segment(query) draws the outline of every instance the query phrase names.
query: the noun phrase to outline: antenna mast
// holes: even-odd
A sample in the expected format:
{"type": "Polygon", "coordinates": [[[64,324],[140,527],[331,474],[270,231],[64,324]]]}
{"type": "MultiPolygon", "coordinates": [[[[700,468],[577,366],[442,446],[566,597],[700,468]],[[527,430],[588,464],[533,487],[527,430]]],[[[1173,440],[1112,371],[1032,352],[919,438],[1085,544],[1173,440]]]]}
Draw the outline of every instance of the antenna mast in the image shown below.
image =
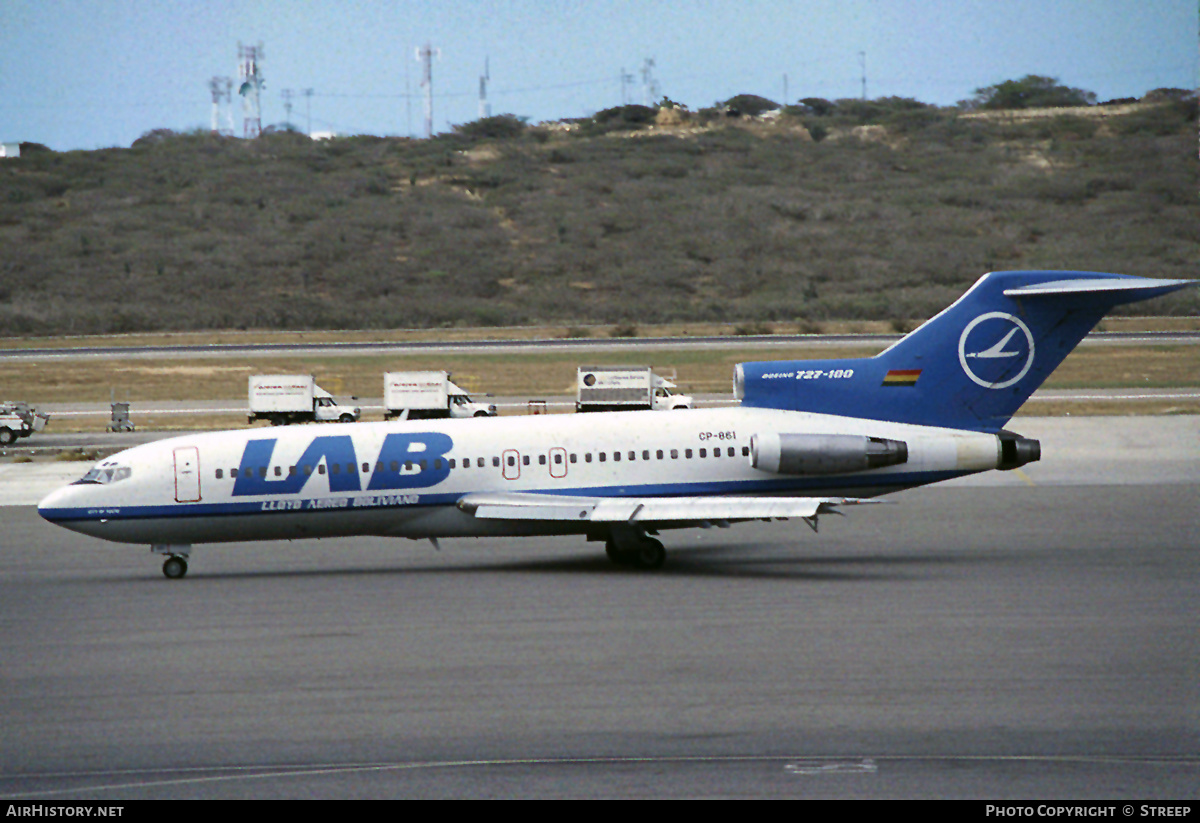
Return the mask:
{"type": "Polygon", "coordinates": [[[635,79],[635,75],[631,73],[627,73],[623,67],[621,67],[619,78],[621,89],[621,106],[628,105],[627,86],[633,83],[635,79]]]}
{"type": "Polygon", "coordinates": [[[652,71],[656,64],[654,58],[645,58],[643,66],[641,70],[643,85],[643,101],[645,106],[649,107],[653,107],[658,97],[659,85],[652,75],[652,71]]]}
{"type": "Polygon", "coordinates": [[[226,134],[231,136],[233,132],[231,104],[231,91],[233,80],[229,77],[223,77],[215,76],[210,79],[209,84],[212,100],[212,120],[211,129],[214,134],[226,134]],[[221,128],[221,103],[223,99],[226,107],[226,115],[224,119],[228,122],[228,128],[221,128]]]}
{"type": "Polygon", "coordinates": [[[292,100],[295,94],[295,90],[289,88],[281,90],[281,94],[284,104],[286,114],[285,119],[286,128],[290,131],[292,129],[291,118],[291,114],[293,106],[292,100]]]}
{"type": "Polygon", "coordinates": [[[421,85],[424,90],[425,136],[431,139],[433,132],[433,109],[432,86],[432,59],[436,56],[440,58],[440,50],[435,50],[427,43],[422,47],[418,48],[416,54],[417,59],[422,62],[423,71],[421,85]]]}
{"type": "Polygon", "coordinates": [[[306,99],[306,133],[310,138],[312,134],[311,125],[311,99],[314,93],[314,89],[310,88],[302,89],[302,94],[306,99]]]}
{"type": "Polygon", "coordinates": [[[485,56],[485,70],[483,75],[479,79],[479,119],[483,119],[491,116],[491,109],[490,104],[487,100],[487,84],[490,80],[489,61],[485,56]]]}

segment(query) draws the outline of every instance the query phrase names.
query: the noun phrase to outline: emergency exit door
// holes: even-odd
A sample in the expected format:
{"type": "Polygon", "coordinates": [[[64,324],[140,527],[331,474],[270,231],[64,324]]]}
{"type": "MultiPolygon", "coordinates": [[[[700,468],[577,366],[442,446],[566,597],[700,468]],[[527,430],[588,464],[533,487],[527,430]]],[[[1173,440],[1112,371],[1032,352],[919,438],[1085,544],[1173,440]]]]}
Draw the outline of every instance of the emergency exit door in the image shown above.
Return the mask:
{"type": "Polygon", "coordinates": [[[520,473],[521,457],[518,451],[511,449],[502,451],[502,472],[505,479],[512,480],[516,480],[520,478],[520,473]]]}
{"type": "Polygon", "coordinates": [[[567,454],[565,448],[559,447],[554,447],[549,450],[549,472],[552,477],[558,479],[565,478],[568,470],[567,461],[567,454]]]}
{"type": "Polygon", "coordinates": [[[201,499],[198,450],[196,447],[182,447],[174,449],[175,491],[175,498],[177,502],[185,503],[190,502],[197,502],[201,499]]]}

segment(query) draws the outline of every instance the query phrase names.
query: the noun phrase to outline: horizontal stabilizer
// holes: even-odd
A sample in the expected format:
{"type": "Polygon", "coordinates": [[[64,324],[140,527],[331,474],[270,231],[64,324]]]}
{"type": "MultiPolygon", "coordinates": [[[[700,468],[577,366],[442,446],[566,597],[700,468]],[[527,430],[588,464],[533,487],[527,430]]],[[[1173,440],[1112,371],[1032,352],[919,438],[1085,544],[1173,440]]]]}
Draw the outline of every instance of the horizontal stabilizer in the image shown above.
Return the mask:
{"type": "Polygon", "coordinates": [[[1015,298],[1045,295],[1072,295],[1102,293],[1126,293],[1130,302],[1158,296],[1196,283],[1189,280],[1137,278],[1125,279],[1090,279],[1064,280],[1023,286],[1004,290],[1003,295],[1015,298]]]}
{"type": "Polygon", "coordinates": [[[838,506],[885,502],[853,498],[777,497],[696,497],[618,498],[582,497],[525,493],[481,493],[465,495],[457,504],[460,509],[484,519],[596,522],[611,523],[700,522],[800,517],[809,518],[831,512],[838,506]]]}

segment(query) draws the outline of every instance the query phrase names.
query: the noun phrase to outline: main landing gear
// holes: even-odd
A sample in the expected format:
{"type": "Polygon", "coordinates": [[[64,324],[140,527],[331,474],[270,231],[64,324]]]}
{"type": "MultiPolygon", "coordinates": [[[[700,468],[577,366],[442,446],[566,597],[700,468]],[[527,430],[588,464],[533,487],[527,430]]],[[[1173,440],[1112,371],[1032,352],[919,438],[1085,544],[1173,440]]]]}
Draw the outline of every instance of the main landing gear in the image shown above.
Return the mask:
{"type": "Polygon", "coordinates": [[[187,574],[188,568],[187,560],[191,547],[187,545],[154,545],[150,548],[154,553],[167,555],[162,568],[165,577],[172,580],[182,579],[187,574]]]}
{"type": "Polygon", "coordinates": [[[616,565],[636,568],[644,570],[658,570],[664,565],[666,558],[665,548],[659,540],[649,536],[641,529],[627,526],[621,527],[613,526],[605,544],[607,557],[616,565]]]}

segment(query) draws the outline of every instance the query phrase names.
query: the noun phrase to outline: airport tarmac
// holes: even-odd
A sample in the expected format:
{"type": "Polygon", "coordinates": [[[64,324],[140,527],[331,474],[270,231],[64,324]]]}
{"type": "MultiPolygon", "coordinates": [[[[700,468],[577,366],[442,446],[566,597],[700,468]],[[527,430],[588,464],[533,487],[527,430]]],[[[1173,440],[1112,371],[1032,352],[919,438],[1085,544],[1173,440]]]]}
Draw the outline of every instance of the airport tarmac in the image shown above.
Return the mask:
{"type": "Polygon", "coordinates": [[[212,797],[952,797],[994,800],[1197,799],[1200,778],[1200,418],[1022,418],[1013,428],[1044,441],[1039,464],[891,496],[897,505],[864,507],[822,521],[819,535],[797,520],[665,533],[669,564],[649,575],[610,565],[599,547],[577,538],[442,541],[442,546],[371,538],[197,547],[187,579],[167,582],[147,549],[93,540],[43,523],[29,501],[46,463],[0,469],[0,595],[0,799],[48,801],[212,797]]]}

